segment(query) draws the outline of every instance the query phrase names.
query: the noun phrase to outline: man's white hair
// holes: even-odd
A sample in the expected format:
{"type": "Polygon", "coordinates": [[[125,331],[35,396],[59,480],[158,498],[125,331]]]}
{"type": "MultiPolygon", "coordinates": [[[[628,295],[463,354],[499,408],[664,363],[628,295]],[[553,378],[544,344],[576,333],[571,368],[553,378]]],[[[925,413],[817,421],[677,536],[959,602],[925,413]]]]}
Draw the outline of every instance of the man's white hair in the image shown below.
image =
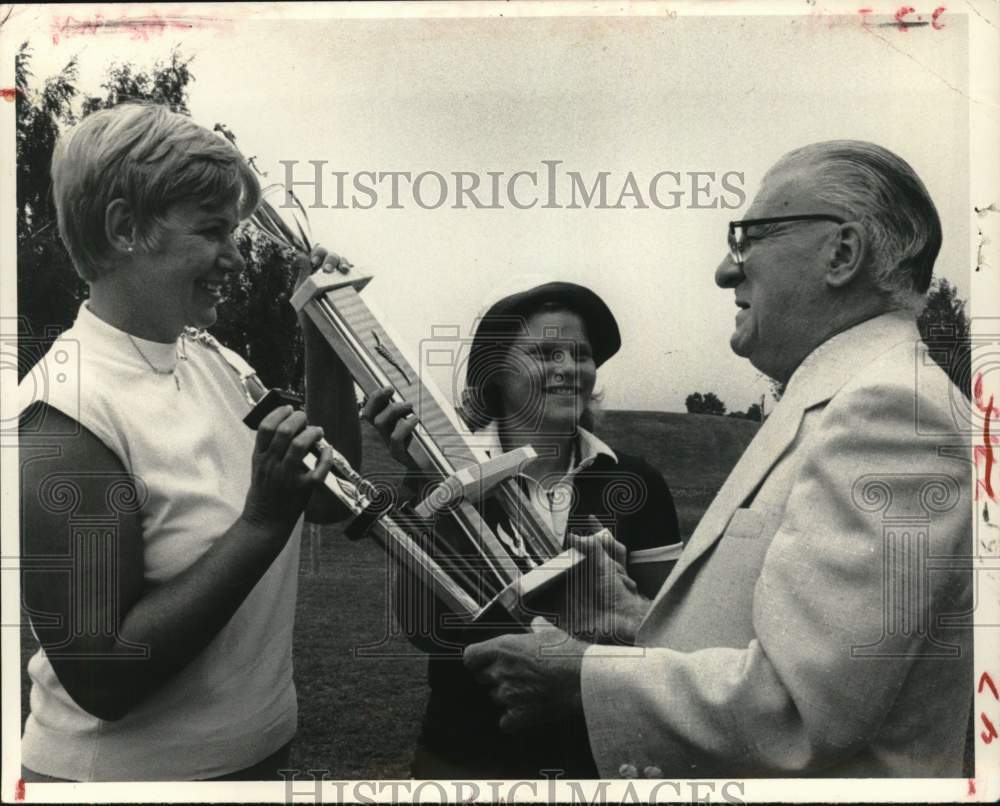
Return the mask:
{"type": "Polygon", "coordinates": [[[868,237],[870,251],[869,266],[875,283],[893,305],[899,307],[920,308],[930,284],[934,264],[942,243],[942,228],[936,208],[925,186],[908,163],[887,149],[869,142],[852,140],[832,140],[808,145],[785,154],[766,176],[764,182],[780,171],[808,166],[816,183],[814,191],[820,199],[846,212],[863,226],[868,237]]]}

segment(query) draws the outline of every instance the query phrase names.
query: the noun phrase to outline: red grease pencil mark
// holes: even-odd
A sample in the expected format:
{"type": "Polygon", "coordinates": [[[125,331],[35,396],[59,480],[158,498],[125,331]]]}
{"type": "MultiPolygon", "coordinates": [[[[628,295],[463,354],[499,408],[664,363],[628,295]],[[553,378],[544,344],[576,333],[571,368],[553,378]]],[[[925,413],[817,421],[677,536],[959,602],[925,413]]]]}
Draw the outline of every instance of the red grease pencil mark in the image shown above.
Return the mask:
{"type": "Polygon", "coordinates": [[[989,673],[985,671],[981,674],[977,689],[978,693],[983,693],[984,686],[988,687],[993,695],[994,699],[1000,700],[1000,695],[989,673]]]}
{"type": "Polygon", "coordinates": [[[995,462],[993,446],[998,440],[990,434],[990,421],[998,411],[994,405],[994,398],[992,394],[984,408],[983,402],[982,373],[977,373],[973,389],[973,396],[976,407],[984,414],[983,429],[983,440],[981,445],[976,445],[974,453],[975,464],[978,468],[978,460],[980,455],[984,456],[985,465],[982,479],[976,479],[976,500],[979,501],[979,492],[980,486],[990,500],[996,502],[996,496],[992,484],[993,467],[995,462]]]}
{"type": "Polygon", "coordinates": [[[14,798],[17,801],[23,801],[25,798],[25,783],[23,778],[19,778],[16,784],[14,798]]]}
{"type": "Polygon", "coordinates": [[[981,713],[981,719],[988,731],[981,731],[980,736],[984,743],[988,745],[992,743],[993,739],[997,737],[998,735],[996,728],[986,715],[985,713],[981,713]]]}
{"type": "Polygon", "coordinates": [[[17,92],[18,92],[16,88],[0,88],[0,95],[5,101],[12,102],[16,99],[17,92]]]}
{"type": "Polygon", "coordinates": [[[916,9],[911,6],[901,6],[894,16],[896,21],[895,23],[885,22],[879,24],[879,28],[887,28],[895,25],[896,29],[900,31],[907,31],[911,28],[922,28],[926,25],[930,25],[932,23],[925,22],[923,17],[917,14],[917,20],[908,20],[903,18],[910,14],[916,14],[916,9]]]}
{"type": "Polygon", "coordinates": [[[968,785],[967,796],[971,797],[976,795],[976,789],[975,780],[970,778],[968,781],[968,785]]]}
{"type": "Polygon", "coordinates": [[[913,7],[905,6],[901,6],[897,11],[894,16],[898,29],[902,31],[906,31],[908,27],[914,23],[903,20],[907,15],[915,13],[915,9],[913,7]]]}
{"type": "Polygon", "coordinates": [[[181,16],[164,16],[154,12],[149,16],[107,18],[99,13],[87,18],[79,19],[75,17],[55,15],[52,19],[50,31],[53,44],[59,44],[62,39],[85,35],[96,35],[100,33],[129,33],[132,40],[148,41],[153,36],[161,36],[169,30],[180,30],[187,31],[214,26],[228,26],[228,21],[208,16],[189,15],[181,16]]]}
{"type": "Polygon", "coordinates": [[[862,17],[862,25],[866,27],[873,26],[883,28],[893,28],[905,32],[912,28],[925,27],[929,25],[937,31],[947,27],[938,21],[941,15],[946,11],[946,7],[940,6],[934,9],[928,22],[924,15],[916,14],[915,7],[903,5],[899,7],[893,15],[894,22],[883,22],[873,23],[869,18],[874,12],[873,8],[865,6],[857,9],[857,13],[862,17]],[[916,15],[916,19],[906,19],[911,15],[916,15]]]}

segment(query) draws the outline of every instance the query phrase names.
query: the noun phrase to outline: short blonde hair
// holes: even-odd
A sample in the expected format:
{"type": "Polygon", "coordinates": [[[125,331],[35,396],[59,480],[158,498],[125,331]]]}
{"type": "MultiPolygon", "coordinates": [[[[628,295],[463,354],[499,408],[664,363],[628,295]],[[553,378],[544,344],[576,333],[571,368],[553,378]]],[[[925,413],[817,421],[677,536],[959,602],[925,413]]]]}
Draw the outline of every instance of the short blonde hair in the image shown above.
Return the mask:
{"type": "Polygon", "coordinates": [[[241,220],[251,214],[260,202],[260,182],[236,148],[226,140],[165,106],[151,103],[127,103],[91,114],[60,137],[53,153],[51,173],[60,235],[81,278],[93,281],[108,269],[110,248],[105,227],[106,209],[114,199],[124,199],[134,215],[139,239],[147,248],[156,245],[168,208],[179,202],[196,201],[209,209],[237,203],[241,220]]]}

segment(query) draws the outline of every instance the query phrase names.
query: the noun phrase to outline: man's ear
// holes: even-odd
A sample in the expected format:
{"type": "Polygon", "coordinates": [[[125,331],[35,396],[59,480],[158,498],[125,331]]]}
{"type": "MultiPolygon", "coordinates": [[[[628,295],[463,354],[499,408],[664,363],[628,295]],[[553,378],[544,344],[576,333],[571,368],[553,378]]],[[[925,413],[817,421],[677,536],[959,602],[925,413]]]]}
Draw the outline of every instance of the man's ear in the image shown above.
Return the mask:
{"type": "Polygon", "coordinates": [[[865,265],[868,248],[866,232],[859,222],[849,222],[840,225],[830,261],[824,277],[828,286],[832,288],[841,288],[847,286],[858,277],[865,265]]]}
{"type": "Polygon", "coordinates": [[[108,243],[113,250],[124,253],[133,251],[136,245],[136,231],[135,220],[131,208],[123,198],[116,198],[108,204],[105,213],[105,232],[108,243]]]}

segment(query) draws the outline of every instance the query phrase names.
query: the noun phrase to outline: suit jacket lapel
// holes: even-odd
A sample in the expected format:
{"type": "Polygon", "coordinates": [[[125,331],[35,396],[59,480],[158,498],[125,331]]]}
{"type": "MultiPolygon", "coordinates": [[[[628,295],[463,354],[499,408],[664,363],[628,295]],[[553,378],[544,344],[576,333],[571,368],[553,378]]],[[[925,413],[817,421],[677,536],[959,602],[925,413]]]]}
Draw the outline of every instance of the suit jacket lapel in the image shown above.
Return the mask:
{"type": "Polygon", "coordinates": [[[807,358],[793,376],[784,395],[736,465],[696,528],[676,565],[655,598],[643,624],[649,623],[658,606],[677,582],[720,538],[734,513],[756,489],[795,438],[806,410],[827,401],[863,366],[902,341],[918,342],[919,336],[912,315],[905,312],[891,312],[873,318],[835,336],[819,347],[807,358]]]}
{"type": "Polygon", "coordinates": [[[794,439],[802,419],[803,409],[792,401],[782,401],[762,426],[712,502],[687,544],[677,564],[654,601],[654,605],[662,599],[680,576],[704,554],[721,536],[733,514],[755,490],[794,439]]]}

